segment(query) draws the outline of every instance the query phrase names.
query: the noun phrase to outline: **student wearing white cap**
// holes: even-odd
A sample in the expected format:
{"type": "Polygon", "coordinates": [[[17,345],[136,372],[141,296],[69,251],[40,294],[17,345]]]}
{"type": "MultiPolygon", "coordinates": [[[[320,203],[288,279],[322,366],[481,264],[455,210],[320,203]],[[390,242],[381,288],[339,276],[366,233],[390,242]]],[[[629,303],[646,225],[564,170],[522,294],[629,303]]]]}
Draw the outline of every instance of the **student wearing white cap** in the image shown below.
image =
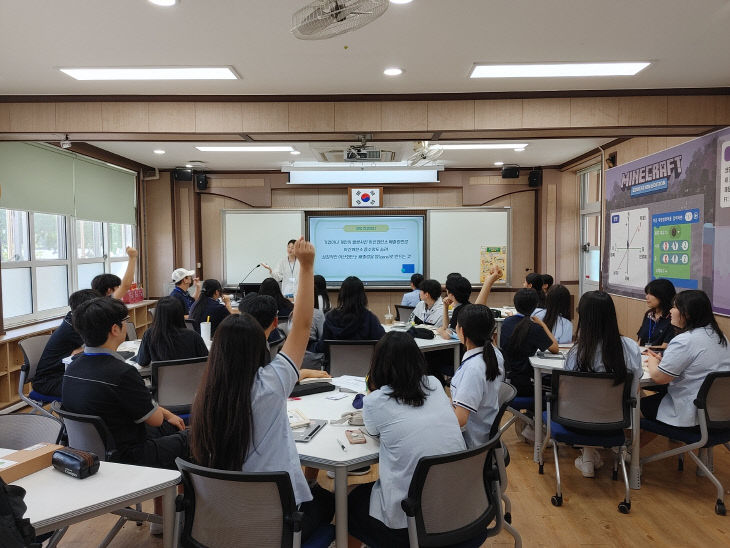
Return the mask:
{"type": "Polygon", "coordinates": [[[169,295],[179,300],[183,305],[186,318],[192,305],[199,297],[201,290],[201,284],[199,278],[195,277],[195,271],[182,268],[178,268],[172,272],[171,277],[175,287],[169,295]],[[194,295],[190,295],[189,288],[194,285],[195,291],[194,295]]]}

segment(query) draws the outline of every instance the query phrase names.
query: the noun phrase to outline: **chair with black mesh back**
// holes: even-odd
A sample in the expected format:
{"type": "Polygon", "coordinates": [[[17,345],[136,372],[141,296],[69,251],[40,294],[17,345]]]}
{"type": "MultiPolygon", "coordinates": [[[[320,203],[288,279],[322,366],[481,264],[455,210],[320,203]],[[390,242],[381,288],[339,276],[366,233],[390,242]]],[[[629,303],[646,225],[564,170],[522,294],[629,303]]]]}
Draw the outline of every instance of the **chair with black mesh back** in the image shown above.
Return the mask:
{"type": "Polygon", "coordinates": [[[504,521],[500,496],[499,475],[493,466],[495,449],[499,446],[499,438],[495,438],[480,447],[455,453],[420,458],[411,480],[407,498],[403,500],[401,505],[407,517],[410,547],[427,546],[432,547],[457,545],[461,548],[480,547],[486,538],[497,535],[502,529],[504,521]]]}
{"type": "MultiPolygon", "coordinates": [[[[695,428],[682,428],[674,427],[658,421],[641,418],[641,429],[646,430],[684,444],[673,449],[645,457],[641,459],[642,466],[647,463],[677,455],[683,457],[685,453],[689,455],[703,474],[708,477],[717,490],[717,498],[714,511],[719,515],[725,515],[724,488],[712,471],[712,452],[715,445],[723,445],[730,450],[730,372],[716,372],[708,375],[701,386],[694,403],[697,408],[699,426],[695,428]],[[704,452],[707,463],[695,454],[694,449],[704,452]]],[[[680,470],[684,468],[680,463],[680,470]]]]}
{"type": "Polygon", "coordinates": [[[408,321],[411,314],[415,307],[408,306],[396,304],[394,304],[396,312],[395,317],[395,321],[408,321]]]}
{"type": "MultiPolygon", "coordinates": [[[[51,409],[61,417],[68,437],[68,446],[73,448],[91,452],[97,455],[100,461],[116,461],[118,456],[115,443],[112,435],[103,419],[99,416],[74,413],[63,409],[61,402],[54,402],[51,409]]],[[[106,547],[121,529],[127,521],[135,521],[139,526],[144,521],[162,524],[162,516],[141,512],[141,504],[137,503],[135,509],[126,508],[110,512],[120,517],[100,544],[99,548],[106,547]]],[[[48,547],[55,546],[60,540],[68,528],[66,527],[55,532],[48,547]]]]}
{"type": "Polygon", "coordinates": [[[54,417],[24,413],[0,415],[0,447],[7,449],[20,450],[41,443],[58,443],[62,433],[63,423],[54,417]]]}
{"type": "Polygon", "coordinates": [[[369,370],[372,356],[377,340],[325,340],[329,353],[329,372],[332,377],[338,377],[344,375],[350,375],[362,377],[366,376],[369,370]]]}
{"type": "Polygon", "coordinates": [[[151,362],[150,366],[151,372],[151,387],[152,397],[164,408],[180,416],[187,422],[189,418],[190,410],[207,363],[207,357],[198,357],[178,360],[158,361],[151,362]]]}
{"type": "Polygon", "coordinates": [[[539,454],[539,473],[543,474],[544,466],[543,455],[548,442],[552,443],[556,470],[556,493],[551,499],[553,506],[561,506],[563,502],[558,457],[558,442],[577,447],[590,447],[619,448],[618,459],[614,461],[613,478],[617,480],[617,467],[619,463],[623,475],[625,490],[625,498],[618,506],[618,510],[625,514],[630,512],[631,507],[629,486],[625,460],[628,442],[625,438],[624,429],[634,427],[632,410],[636,405],[636,399],[631,392],[633,375],[628,373],[624,381],[616,384],[613,375],[608,373],[592,373],[558,370],[552,371],[551,394],[547,396],[547,409],[543,414],[544,421],[547,426],[547,433],[539,454]]]}
{"type": "Polygon", "coordinates": [[[24,392],[25,384],[34,380],[38,364],[47,343],[51,336],[50,334],[44,334],[35,336],[21,340],[18,344],[24,356],[24,363],[21,368],[18,389],[18,394],[21,400],[28,404],[36,411],[42,414],[54,418],[51,414],[43,408],[43,405],[56,401],[60,401],[60,397],[50,395],[46,395],[31,389],[27,397],[24,392]]]}
{"type": "MultiPolygon", "coordinates": [[[[184,513],[184,523],[180,540],[183,547],[190,548],[222,547],[227,548],[269,548],[291,547],[298,548],[301,544],[301,530],[302,514],[297,510],[291,481],[288,472],[266,472],[252,473],[218,470],[195,465],[178,458],[176,463],[182,475],[184,494],[177,497],[177,509],[184,513]]],[[[317,529],[303,545],[309,548],[327,548],[334,538],[334,526],[328,525],[317,529]]]]}

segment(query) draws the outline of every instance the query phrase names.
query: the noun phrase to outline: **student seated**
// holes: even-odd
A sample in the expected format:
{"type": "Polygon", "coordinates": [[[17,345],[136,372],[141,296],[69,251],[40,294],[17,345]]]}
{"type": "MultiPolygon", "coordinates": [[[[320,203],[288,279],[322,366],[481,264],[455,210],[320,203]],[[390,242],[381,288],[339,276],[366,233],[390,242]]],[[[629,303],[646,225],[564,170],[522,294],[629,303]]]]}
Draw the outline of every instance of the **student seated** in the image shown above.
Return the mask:
{"type": "Polygon", "coordinates": [[[92,289],[85,289],[74,292],[70,296],[68,302],[71,309],[64,318],[57,329],[53,332],[44,349],[37,366],[35,377],[32,382],[33,390],[45,395],[61,397],[63,377],[65,370],[65,365],[62,360],[70,355],[80,353],[83,349],[83,340],[72,325],[72,313],[84,302],[100,297],[100,293],[92,289]]]}
{"type": "Polygon", "coordinates": [[[403,332],[391,331],[382,338],[375,347],[368,378],[370,393],[363,398],[363,418],[367,432],[380,438],[379,478],[376,482],[356,487],[348,497],[348,529],[352,536],[372,546],[409,547],[406,515],[401,507],[401,501],[406,498],[413,473],[420,458],[464,450],[466,445],[448,398],[436,378],[425,375],[425,362],[422,353],[411,336],[403,332]]]}
{"type": "Polygon", "coordinates": [[[62,393],[64,409],[76,413],[100,416],[109,428],[117,449],[119,461],[123,463],[175,469],[175,457],[188,457],[188,440],[183,419],[156,404],[137,370],[116,353],[116,348],[127,338],[124,324],[129,318],[126,306],[119,300],[101,297],[84,302],[76,308],[72,316],[73,324],[86,345],[84,352],[69,365],[64,376],[62,393]]]}
{"type": "Polygon", "coordinates": [[[270,363],[266,363],[266,340],[264,331],[256,319],[247,313],[226,318],[221,324],[212,345],[206,371],[203,377],[192,409],[191,432],[191,451],[196,464],[217,469],[250,472],[287,471],[291,479],[296,503],[304,514],[302,540],[306,540],[317,527],[330,522],[334,514],[334,499],[331,493],[316,484],[316,470],[307,470],[311,480],[309,484],[300,465],[286,410],[287,399],[299,378],[299,369],[307,344],[313,308],[313,280],[314,246],[300,238],[295,245],[294,253],[300,268],[293,324],[283,348],[270,363]]]}
{"type": "Polygon", "coordinates": [[[451,380],[451,397],[454,410],[468,448],[473,448],[488,442],[491,428],[499,408],[499,389],[504,376],[504,361],[501,353],[492,346],[491,336],[496,325],[491,311],[487,306],[480,304],[468,304],[463,306],[456,327],[456,332],[461,342],[467,349],[457,370],[451,380]]]}
{"type": "Polygon", "coordinates": [[[180,300],[175,297],[169,296],[163,298],[158,301],[155,315],[151,326],[143,334],[138,353],[137,362],[140,366],[145,367],[154,361],[163,361],[201,357],[205,357],[209,354],[205,343],[199,334],[186,328],[184,318],[184,310],[180,300]]]}
{"type": "Polygon", "coordinates": [[[278,282],[273,278],[266,278],[261,284],[258,293],[260,295],[267,295],[274,298],[278,309],[278,317],[283,318],[287,318],[293,309],[293,303],[283,295],[278,282]]]}
{"type": "MultiPolygon", "coordinates": [[[[707,295],[702,290],[685,290],[675,296],[673,306],[670,311],[672,325],[678,329],[678,334],[668,343],[662,357],[649,350],[648,367],[649,374],[655,383],[668,386],[666,394],[656,394],[640,399],[641,411],[644,417],[673,426],[691,428],[698,426],[697,410],[693,402],[708,373],[730,371],[730,354],[726,336],[720,328],[712,311],[712,305],[707,295]]],[[[642,432],[642,446],[655,436],[642,432]]]]}
{"type": "Polygon", "coordinates": [[[541,275],[543,282],[542,290],[547,296],[547,291],[552,287],[554,283],[554,279],[552,275],[548,274],[541,274],[541,275]]]}
{"type": "Polygon", "coordinates": [[[232,308],[230,302],[230,296],[222,293],[222,287],[219,281],[214,279],[207,279],[203,284],[201,292],[198,298],[190,309],[189,318],[195,322],[196,329],[199,333],[199,324],[207,321],[211,321],[211,337],[215,332],[218,326],[229,314],[236,314],[239,312],[232,308]],[[223,305],[218,301],[221,297],[223,300],[223,305]]]}
{"type": "Polygon", "coordinates": [[[331,306],[325,278],[320,275],[314,275],[315,299],[315,309],[320,310],[324,315],[330,310],[331,306]]]}
{"type": "MultiPolygon", "coordinates": [[[[564,368],[571,371],[596,372],[612,373],[618,383],[626,378],[627,372],[633,374],[631,393],[636,395],[643,374],[641,354],[636,342],[620,335],[614,304],[610,296],[602,291],[588,291],[579,300],[578,311],[579,315],[576,342],[567,355],[564,368]]],[[[594,477],[594,471],[604,465],[597,449],[587,447],[581,449],[581,455],[575,459],[575,465],[582,473],[584,477],[594,477]]]]}
{"type": "Polygon", "coordinates": [[[420,291],[419,287],[424,278],[422,274],[416,273],[410,277],[410,283],[411,291],[403,295],[401,303],[402,306],[416,307],[420,301],[420,291]]]}
{"type": "Polygon", "coordinates": [[[441,285],[438,281],[431,279],[426,279],[419,286],[421,300],[412,312],[409,321],[418,324],[423,323],[437,327],[441,327],[443,322],[443,304],[441,296],[441,285]]]}
{"type": "Polygon", "coordinates": [[[675,335],[676,328],[672,325],[670,311],[676,292],[674,285],[667,279],[655,279],[648,283],[645,288],[646,302],[649,309],[643,319],[642,324],[637,334],[639,345],[665,348],[675,335]]]}
{"type": "Polygon", "coordinates": [[[514,304],[517,313],[505,319],[502,325],[501,334],[501,347],[504,358],[505,372],[509,381],[517,390],[518,395],[529,397],[535,395],[532,384],[533,370],[528,359],[539,350],[548,350],[552,353],[558,353],[558,343],[551,331],[539,318],[531,316],[538,304],[538,296],[535,289],[523,289],[518,290],[514,297],[514,304]]]}
{"type": "Polygon", "coordinates": [[[100,274],[93,278],[91,284],[91,288],[97,291],[103,296],[112,296],[113,298],[121,300],[126,294],[133,282],[136,269],[136,265],[138,253],[137,250],[131,247],[126,247],[126,253],[128,256],[128,260],[126,269],[122,279],[115,275],[110,273],[100,274]]]}
{"type": "Polygon", "coordinates": [[[178,268],[172,272],[171,278],[175,286],[170,295],[180,301],[183,306],[185,316],[187,317],[191,307],[200,295],[201,289],[201,284],[199,280],[195,275],[194,270],[187,270],[182,268],[178,268]],[[194,286],[194,295],[190,294],[189,289],[194,286]]]}
{"type": "Polygon", "coordinates": [[[567,319],[570,313],[570,292],[565,286],[558,284],[550,288],[545,298],[545,308],[536,308],[532,315],[542,320],[552,332],[559,344],[567,344],[572,342],[573,336],[573,327],[571,321],[567,319]]]}
{"type": "Polygon", "coordinates": [[[543,288],[544,283],[541,275],[536,273],[531,273],[526,276],[525,281],[522,286],[525,288],[532,288],[537,292],[538,296],[538,307],[543,308],[545,307],[545,294],[543,288]]]}
{"type": "MultiPolygon", "coordinates": [[[[354,276],[350,276],[343,281],[338,296],[338,305],[326,314],[323,329],[323,340],[376,340],[381,338],[385,332],[378,318],[367,308],[368,302],[363,283],[360,279],[354,276]]],[[[321,352],[325,351],[325,344],[321,341],[316,345],[317,351],[321,352]]]]}
{"type": "Polygon", "coordinates": [[[459,275],[447,279],[445,284],[446,292],[446,296],[442,300],[443,307],[442,323],[439,332],[443,336],[447,328],[453,331],[456,327],[459,313],[465,304],[469,304],[469,299],[472,290],[471,285],[468,279],[459,275]],[[449,307],[453,305],[451,317],[449,319],[449,307]]]}

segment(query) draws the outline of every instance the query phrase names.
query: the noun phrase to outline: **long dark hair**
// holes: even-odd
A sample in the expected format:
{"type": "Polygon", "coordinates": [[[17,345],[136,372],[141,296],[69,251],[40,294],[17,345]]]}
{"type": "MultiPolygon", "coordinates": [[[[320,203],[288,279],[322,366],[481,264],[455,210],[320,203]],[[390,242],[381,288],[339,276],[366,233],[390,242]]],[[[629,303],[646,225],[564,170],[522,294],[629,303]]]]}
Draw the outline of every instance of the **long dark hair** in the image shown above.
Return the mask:
{"type": "Polygon", "coordinates": [[[206,298],[212,298],[216,291],[222,291],[222,287],[219,281],[215,279],[206,279],[203,283],[199,297],[192,306],[188,317],[198,323],[204,321],[205,308],[203,304],[206,298]]]}
{"type": "Polygon", "coordinates": [[[604,367],[606,372],[613,374],[616,385],[626,380],[627,369],[613,300],[608,293],[601,291],[590,291],[583,294],[579,302],[578,309],[579,316],[577,330],[576,342],[569,352],[575,354],[578,371],[589,372],[594,371],[594,359],[600,347],[604,367]]]}
{"type": "Polygon", "coordinates": [[[491,343],[491,337],[495,327],[495,321],[490,308],[485,305],[477,304],[466,304],[461,307],[456,328],[460,326],[463,332],[464,337],[469,339],[472,343],[479,347],[483,347],[483,357],[486,367],[486,377],[488,381],[492,381],[497,378],[499,371],[499,367],[497,357],[494,348],[491,343]]]}
{"type": "Polygon", "coordinates": [[[368,301],[362,281],[358,277],[350,276],[343,281],[339,291],[337,307],[329,313],[337,315],[343,325],[348,325],[356,318],[360,318],[367,310],[368,301]]]}
{"type": "Polygon", "coordinates": [[[661,316],[664,316],[669,313],[676,295],[676,290],[672,282],[666,279],[661,278],[650,281],[645,287],[644,292],[653,296],[660,301],[661,316]]]}
{"type": "Polygon", "coordinates": [[[530,318],[538,303],[538,294],[536,290],[531,288],[524,288],[517,291],[514,297],[514,305],[518,313],[524,316],[515,326],[504,350],[511,356],[519,356],[523,351],[523,346],[527,338],[532,322],[530,318]]]}
{"type": "Polygon", "coordinates": [[[163,356],[169,356],[173,354],[177,340],[174,336],[175,332],[180,329],[185,329],[184,315],[185,313],[183,305],[177,298],[168,296],[160,299],[157,303],[153,322],[149,330],[149,343],[157,349],[158,355],[163,356]]]}
{"type": "Polygon", "coordinates": [[[685,327],[682,329],[685,331],[697,328],[710,326],[717,335],[720,343],[723,347],[727,347],[727,341],[724,333],[719,326],[713,313],[711,301],[703,290],[686,290],[677,294],[674,299],[674,306],[685,320],[685,327]]]}
{"type": "Polygon", "coordinates": [[[276,300],[277,308],[287,314],[292,308],[292,302],[285,298],[281,291],[279,283],[273,278],[269,277],[262,281],[259,290],[259,295],[268,295],[274,298],[276,300]]]}
{"type": "Polygon", "coordinates": [[[423,354],[411,336],[404,332],[391,331],[385,334],[375,346],[368,375],[368,384],[371,391],[387,385],[391,387],[393,391],[390,397],[395,398],[397,402],[415,407],[419,407],[424,404],[428,387],[425,383],[426,364],[423,354]]]}
{"type": "Polygon", "coordinates": [[[542,289],[544,284],[542,275],[533,272],[528,274],[525,279],[526,283],[537,292],[538,298],[538,307],[544,307],[545,301],[545,294],[542,289]]]}
{"type": "Polygon", "coordinates": [[[200,465],[223,470],[241,470],[254,436],[253,428],[252,389],[258,369],[265,365],[266,342],[264,332],[257,320],[247,313],[231,315],[219,324],[208,358],[208,362],[196,395],[192,409],[190,433],[190,445],[193,458],[200,465]]]}
{"type": "Polygon", "coordinates": [[[548,328],[552,331],[560,316],[566,319],[570,314],[570,291],[564,286],[559,284],[551,286],[546,295],[545,304],[546,311],[544,321],[548,328]]]}
{"type": "Polygon", "coordinates": [[[314,275],[314,286],[315,292],[314,307],[319,309],[319,301],[318,297],[322,296],[323,307],[321,312],[327,312],[331,307],[331,305],[327,289],[326,282],[325,278],[321,275],[314,275]]]}

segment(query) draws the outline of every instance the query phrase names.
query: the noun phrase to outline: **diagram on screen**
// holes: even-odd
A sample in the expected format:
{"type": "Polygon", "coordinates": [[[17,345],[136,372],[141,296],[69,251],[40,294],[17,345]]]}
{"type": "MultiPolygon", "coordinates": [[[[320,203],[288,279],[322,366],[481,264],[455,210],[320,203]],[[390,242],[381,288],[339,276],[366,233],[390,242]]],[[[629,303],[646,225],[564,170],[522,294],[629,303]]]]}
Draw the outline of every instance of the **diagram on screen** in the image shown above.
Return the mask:
{"type": "Polygon", "coordinates": [[[609,256],[609,283],[643,289],[648,281],[648,263],[649,213],[647,208],[642,208],[611,213],[611,244],[609,256]]]}

